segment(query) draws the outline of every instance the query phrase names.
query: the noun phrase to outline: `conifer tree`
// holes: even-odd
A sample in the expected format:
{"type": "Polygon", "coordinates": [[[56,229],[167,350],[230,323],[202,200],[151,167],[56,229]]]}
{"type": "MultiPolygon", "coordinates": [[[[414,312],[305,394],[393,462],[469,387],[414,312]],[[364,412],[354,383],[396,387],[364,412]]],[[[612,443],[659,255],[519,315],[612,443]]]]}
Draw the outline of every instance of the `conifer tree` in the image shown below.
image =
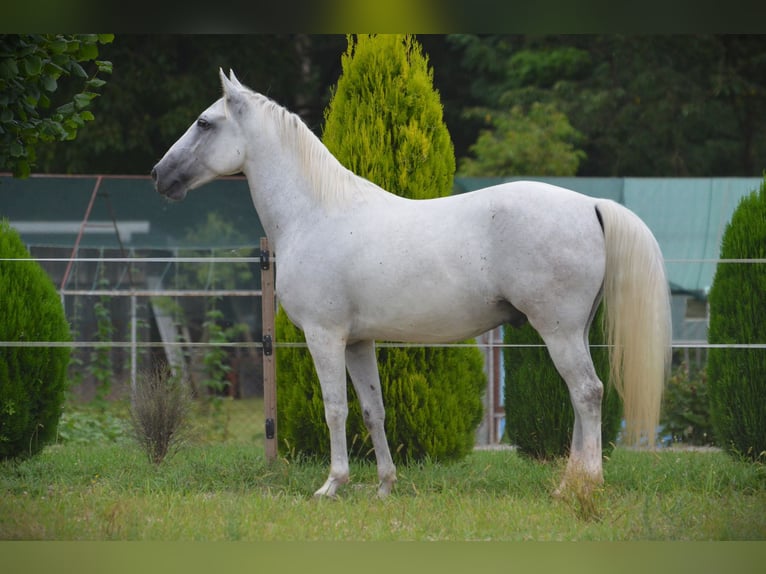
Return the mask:
{"type": "MultiPolygon", "coordinates": [[[[34,455],[55,438],[67,383],[66,373],[70,355],[69,347],[28,345],[0,348],[0,459],[34,455]]],[[[59,297],[50,279],[38,263],[31,261],[12,261],[12,259],[29,259],[29,254],[16,231],[11,228],[6,219],[0,222],[0,260],[0,286],[0,340],[14,342],[66,342],[70,340],[70,332],[59,297]]]]}
{"type": "MultiPolygon", "coordinates": [[[[719,446],[738,456],[744,456],[753,460],[766,460],[766,353],[761,349],[735,348],[710,348],[708,358],[708,393],[712,423],[719,446]]],[[[709,296],[710,316],[708,339],[711,344],[757,344],[766,342],[766,266],[762,263],[740,263],[728,262],[718,264],[709,296]]],[[[721,259],[766,259],[766,178],[760,189],[741,200],[724,232],[720,255],[721,259]]]]}
{"type": "MultiPolygon", "coordinates": [[[[451,194],[455,167],[453,147],[442,117],[442,109],[438,93],[433,89],[432,72],[418,42],[410,36],[378,35],[348,37],[348,48],[342,59],[342,73],[325,114],[323,141],[330,151],[349,169],[398,195],[414,199],[432,198],[451,194]]],[[[386,414],[386,430],[392,453],[397,460],[457,459],[469,452],[474,442],[474,433],[482,414],[481,396],[485,385],[482,356],[478,348],[410,348],[382,347],[377,350],[386,414]]],[[[281,448],[290,452],[326,455],[329,451],[329,434],[326,427],[319,385],[307,349],[278,349],[277,361],[281,448]]],[[[348,442],[352,457],[371,457],[372,452],[358,404],[349,384],[348,442]]],[[[303,341],[302,336],[279,309],[276,328],[278,341],[303,341]]]]}

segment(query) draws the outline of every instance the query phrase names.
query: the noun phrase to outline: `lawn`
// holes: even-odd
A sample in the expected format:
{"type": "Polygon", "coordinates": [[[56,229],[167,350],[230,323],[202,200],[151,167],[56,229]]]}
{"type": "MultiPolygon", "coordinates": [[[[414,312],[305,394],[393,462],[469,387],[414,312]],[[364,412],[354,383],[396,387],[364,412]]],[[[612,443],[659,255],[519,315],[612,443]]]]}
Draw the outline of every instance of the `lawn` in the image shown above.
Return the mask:
{"type": "Polygon", "coordinates": [[[392,496],[382,501],[375,498],[375,465],[364,462],[352,463],[352,481],[335,500],[313,500],[312,493],[324,480],[328,465],[322,461],[280,459],[270,466],[263,457],[262,406],[258,401],[224,401],[218,408],[196,414],[194,428],[186,444],[159,465],[153,465],[125,431],[126,406],[119,404],[97,413],[86,408],[70,409],[61,426],[68,438],[28,460],[0,462],[0,540],[133,541],[677,541],[766,540],[766,467],[733,459],[722,452],[666,450],[651,452],[617,448],[605,463],[605,485],[586,506],[575,499],[554,500],[550,495],[563,470],[563,462],[542,463],[529,460],[510,450],[476,451],[460,462],[444,465],[429,462],[399,467],[399,480],[392,496]]]}

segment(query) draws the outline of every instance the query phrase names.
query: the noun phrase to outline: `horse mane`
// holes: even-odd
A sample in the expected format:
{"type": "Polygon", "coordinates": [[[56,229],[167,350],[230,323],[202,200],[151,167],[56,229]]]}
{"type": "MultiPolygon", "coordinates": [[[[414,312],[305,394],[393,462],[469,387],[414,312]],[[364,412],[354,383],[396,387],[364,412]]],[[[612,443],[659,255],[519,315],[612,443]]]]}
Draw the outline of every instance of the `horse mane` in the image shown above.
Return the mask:
{"type": "Polygon", "coordinates": [[[323,205],[331,205],[344,204],[362,199],[371,193],[383,192],[382,188],[346,168],[340,162],[308,127],[300,117],[266,96],[243,87],[243,91],[250,96],[253,104],[263,111],[265,115],[274,120],[275,125],[289,146],[297,151],[300,165],[307,175],[311,190],[323,205]]]}

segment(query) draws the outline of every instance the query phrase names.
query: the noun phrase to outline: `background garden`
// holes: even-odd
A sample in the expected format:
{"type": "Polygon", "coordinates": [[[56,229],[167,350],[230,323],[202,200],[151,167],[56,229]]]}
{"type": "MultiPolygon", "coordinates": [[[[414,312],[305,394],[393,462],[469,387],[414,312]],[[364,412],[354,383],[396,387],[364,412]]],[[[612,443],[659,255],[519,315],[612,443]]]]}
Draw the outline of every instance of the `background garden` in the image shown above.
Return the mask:
{"type": "MultiPolygon", "coordinates": [[[[676,360],[667,389],[661,425],[676,447],[719,447],[699,449],[632,450],[620,443],[620,401],[608,386],[604,406],[605,486],[591,497],[551,498],[571,436],[572,415],[566,391],[542,349],[506,355],[508,440],[517,450],[473,451],[485,380],[477,348],[380,349],[392,446],[402,464],[395,496],[384,502],[373,500],[375,474],[359,412],[350,413],[349,440],[354,457],[353,484],[331,504],[308,498],[325,473],[327,440],[317,385],[305,349],[277,348],[282,457],[272,466],[263,457],[262,401],[231,399],[220,344],[231,338],[238,326],[222,321],[214,299],[206,302],[204,384],[194,389],[160,365],[146,365],[132,392],[114,396],[108,345],[90,350],[73,363],[67,343],[72,339],[54,287],[36,263],[7,260],[29,257],[17,234],[5,223],[0,234],[3,342],[0,378],[2,383],[0,539],[239,540],[762,540],[766,535],[766,441],[764,327],[766,275],[762,264],[720,264],[709,298],[711,347],[699,363],[676,360]],[[73,393],[72,381],[86,373],[95,391],[87,401],[73,393]],[[754,344],[756,348],[724,348],[732,344],[754,344]]],[[[471,36],[345,38],[292,35],[244,37],[3,37],[0,76],[6,94],[27,92],[22,99],[2,102],[3,166],[23,177],[28,171],[142,174],[220,90],[201,69],[234,68],[241,80],[300,113],[344,164],[396,193],[414,198],[451,194],[454,175],[641,175],[664,176],[761,175],[766,115],[766,44],[761,37],[471,36]]],[[[741,203],[723,240],[721,259],[765,259],[766,187],[741,203]]],[[[276,341],[301,342],[301,334],[280,315],[276,341]]],[[[506,343],[535,344],[534,332],[507,330],[506,343]]],[[[108,343],[111,318],[103,307],[99,335],[108,343]]],[[[595,324],[590,341],[598,346],[601,328],[595,324]]]]}

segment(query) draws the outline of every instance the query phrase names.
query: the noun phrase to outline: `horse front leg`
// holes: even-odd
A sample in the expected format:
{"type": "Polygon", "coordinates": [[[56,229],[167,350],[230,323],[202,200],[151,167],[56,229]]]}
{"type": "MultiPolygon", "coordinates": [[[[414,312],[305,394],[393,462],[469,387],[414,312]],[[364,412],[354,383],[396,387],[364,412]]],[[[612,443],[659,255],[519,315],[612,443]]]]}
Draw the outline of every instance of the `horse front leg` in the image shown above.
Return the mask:
{"type": "Polygon", "coordinates": [[[338,488],[349,481],[349,469],[346,434],[346,421],[348,413],[345,362],[344,358],[345,340],[333,334],[322,331],[305,331],[307,343],[312,356],[320,383],[325,411],[325,417],[330,436],[330,470],[329,475],[323,486],[315,492],[314,497],[334,497],[338,488]]]}
{"type": "Polygon", "coordinates": [[[363,341],[347,347],[346,352],[346,364],[362,409],[363,417],[367,429],[371,437],[376,457],[379,484],[377,493],[380,498],[386,497],[391,491],[396,480],[396,468],[392,459],[384,427],[385,413],[374,343],[373,341],[363,341]]]}

